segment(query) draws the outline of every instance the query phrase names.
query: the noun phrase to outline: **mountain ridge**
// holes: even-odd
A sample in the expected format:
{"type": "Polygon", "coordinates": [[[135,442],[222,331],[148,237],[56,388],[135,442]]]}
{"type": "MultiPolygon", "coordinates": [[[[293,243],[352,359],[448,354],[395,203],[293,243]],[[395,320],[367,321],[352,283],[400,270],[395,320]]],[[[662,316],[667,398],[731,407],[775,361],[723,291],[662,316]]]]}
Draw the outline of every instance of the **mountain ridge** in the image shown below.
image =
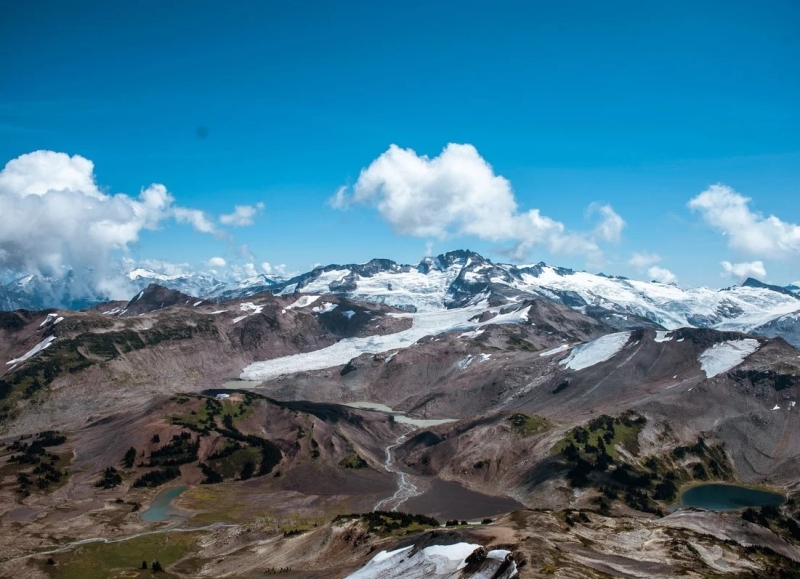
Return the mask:
{"type": "MultiPolygon", "coordinates": [[[[704,287],[683,289],[673,284],[640,281],[602,273],[596,274],[550,265],[544,262],[518,265],[494,262],[467,248],[423,258],[417,265],[399,263],[390,259],[376,258],[360,264],[327,264],[287,279],[262,274],[228,283],[211,274],[167,275],[140,268],[129,271],[127,277],[140,292],[153,283],[181,293],[188,297],[217,302],[244,298],[264,292],[280,295],[303,294],[338,295],[362,302],[379,304],[411,312],[461,308],[486,300],[493,305],[514,304],[526,299],[541,298],[568,306],[618,329],[635,328],[674,329],[681,327],[715,328],[751,332],[762,327],[799,345],[800,334],[795,325],[775,322],[800,311],[800,296],[789,286],[784,288],[749,278],[740,285],[715,290],[704,287]]],[[[53,301],[68,299],[73,289],[69,275],[62,280],[27,276],[0,288],[0,308],[37,310],[59,305],[53,301]]],[[[89,299],[69,299],[68,309],[83,309],[91,304],[89,299]]],[[[108,301],[95,293],[94,302],[108,301]]]]}

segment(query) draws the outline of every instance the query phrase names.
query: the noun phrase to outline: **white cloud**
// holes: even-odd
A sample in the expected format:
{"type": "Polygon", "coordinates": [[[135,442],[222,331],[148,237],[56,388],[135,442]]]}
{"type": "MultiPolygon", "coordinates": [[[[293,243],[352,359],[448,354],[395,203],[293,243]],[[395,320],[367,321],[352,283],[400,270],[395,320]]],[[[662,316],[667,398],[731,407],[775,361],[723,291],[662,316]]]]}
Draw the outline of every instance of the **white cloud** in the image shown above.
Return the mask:
{"type": "Polygon", "coordinates": [[[648,276],[653,280],[663,283],[668,284],[677,282],[678,277],[668,269],[657,266],[654,266],[648,269],[648,276]]]}
{"type": "Polygon", "coordinates": [[[759,261],[736,263],[732,263],[728,261],[721,262],[723,269],[722,275],[743,280],[749,277],[764,279],[767,274],[763,262],[759,261]]]}
{"type": "Polygon", "coordinates": [[[272,264],[268,262],[262,262],[261,267],[262,271],[267,275],[274,275],[284,277],[290,276],[289,275],[286,264],[272,264]]]}
{"type": "Polygon", "coordinates": [[[634,252],[627,263],[637,269],[644,269],[662,261],[662,257],[658,254],[645,252],[634,252]]]}
{"type": "Polygon", "coordinates": [[[253,225],[255,216],[264,209],[264,203],[260,202],[254,206],[246,205],[236,205],[233,213],[229,214],[221,215],[219,219],[222,224],[240,227],[253,225]]]}
{"type": "Polygon", "coordinates": [[[124,288],[107,277],[116,271],[111,259],[113,252],[124,251],[137,242],[142,231],[156,229],[167,219],[189,222],[200,231],[215,232],[213,227],[201,211],[176,206],[173,197],[162,184],[154,184],[142,190],[137,197],[120,194],[111,195],[100,190],[95,181],[93,162],[78,155],[71,156],[50,151],[37,151],[11,160],[0,173],[0,268],[11,272],[62,275],[71,268],[78,281],[74,284],[76,291],[91,286],[113,292],[112,297],[119,297],[124,288]]]}
{"type": "Polygon", "coordinates": [[[253,263],[246,263],[242,265],[232,265],[230,269],[234,279],[242,279],[251,278],[260,275],[256,267],[253,263]]]}
{"type": "Polygon", "coordinates": [[[587,213],[588,217],[598,218],[598,224],[591,231],[571,232],[561,223],[541,214],[538,209],[520,212],[509,181],[496,173],[471,144],[447,144],[439,157],[419,156],[412,150],[393,145],[361,172],[351,192],[345,187],[340,188],[330,200],[331,207],[342,209],[357,204],[374,206],[398,234],[444,239],[453,236],[472,236],[491,241],[511,241],[514,245],[510,253],[521,260],[535,246],[545,246],[553,253],[598,256],[601,252],[599,243],[617,241],[626,222],[608,205],[592,204],[587,213]]]}
{"type": "Polygon", "coordinates": [[[199,210],[177,207],[172,210],[173,217],[180,223],[188,223],[192,225],[194,229],[202,233],[208,233],[217,235],[221,233],[216,228],[211,220],[207,217],[205,213],[199,210]]]}
{"type": "Polygon", "coordinates": [[[749,206],[751,199],[740,194],[728,186],[721,184],[715,184],[687,203],[689,208],[700,213],[706,223],[727,237],[729,246],[744,253],[760,257],[783,259],[800,256],[800,225],[785,222],[774,216],[766,217],[762,214],[751,210],[749,206]]]}
{"type": "Polygon", "coordinates": [[[226,261],[224,258],[220,257],[212,257],[212,258],[208,260],[207,264],[211,267],[225,267],[226,265],[226,261]]]}

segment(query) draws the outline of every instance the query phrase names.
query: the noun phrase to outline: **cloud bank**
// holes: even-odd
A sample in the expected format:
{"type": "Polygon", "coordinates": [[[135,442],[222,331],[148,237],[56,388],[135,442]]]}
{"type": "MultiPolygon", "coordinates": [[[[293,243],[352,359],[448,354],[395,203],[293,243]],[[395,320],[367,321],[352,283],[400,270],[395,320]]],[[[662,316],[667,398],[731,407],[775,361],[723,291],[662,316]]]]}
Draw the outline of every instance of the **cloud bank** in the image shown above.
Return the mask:
{"type": "Polygon", "coordinates": [[[584,255],[595,260],[602,252],[600,244],[619,241],[625,222],[609,205],[591,205],[586,214],[598,222],[592,230],[579,232],[569,231],[564,224],[541,214],[538,209],[520,211],[509,181],[495,173],[490,164],[482,158],[473,145],[452,143],[447,145],[438,157],[419,156],[414,151],[393,145],[361,172],[352,190],[341,187],[329,202],[332,206],[340,209],[355,205],[374,206],[397,234],[443,239],[455,236],[471,236],[494,242],[510,241],[512,246],[508,253],[521,260],[535,247],[545,247],[554,254],[584,255]]]}
{"type": "Polygon", "coordinates": [[[800,225],[785,222],[773,215],[767,217],[750,209],[751,199],[740,194],[728,186],[721,184],[715,184],[690,201],[687,206],[692,210],[698,212],[706,223],[726,236],[730,247],[745,254],[763,258],[788,259],[800,256],[800,225]]]}
{"type": "Polygon", "coordinates": [[[11,160],[0,173],[0,217],[4,225],[0,228],[0,268],[10,272],[29,273],[60,277],[71,270],[77,281],[75,291],[83,291],[90,286],[113,297],[124,297],[120,282],[110,278],[113,252],[126,250],[139,240],[142,231],[158,229],[163,222],[172,219],[180,223],[188,223],[199,232],[218,234],[212,219],[199,210],[179,206],[163,184],[153,184],[145,188],[135,197],[120,193],[112,195],[101,190],[96,183],[93,163],[84,157],[51,151],[36,151],[11,160]]]}

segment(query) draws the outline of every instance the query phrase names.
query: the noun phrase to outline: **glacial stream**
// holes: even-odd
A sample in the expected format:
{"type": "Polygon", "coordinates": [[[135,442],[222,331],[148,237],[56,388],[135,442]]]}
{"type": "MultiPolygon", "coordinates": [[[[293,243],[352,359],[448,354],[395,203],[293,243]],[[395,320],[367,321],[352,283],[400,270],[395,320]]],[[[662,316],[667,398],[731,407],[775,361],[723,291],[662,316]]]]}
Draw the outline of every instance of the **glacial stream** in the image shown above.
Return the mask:
{"type": "Polygon", "coordinates": [[[408,434],[404,434],[398,438],[394,444],[386,448],[386,458],[384,466],[387,472],[396,474],[398,479],[398,487],[395,493],[391,496],[378,502],[374,508],[375,511],[388,510],[397,511],[399,506],[409,499],[420,494],[420,490],[412,481],[410,475],[398,469],[395,462],[394,450],[407,440],[408,434]]]}

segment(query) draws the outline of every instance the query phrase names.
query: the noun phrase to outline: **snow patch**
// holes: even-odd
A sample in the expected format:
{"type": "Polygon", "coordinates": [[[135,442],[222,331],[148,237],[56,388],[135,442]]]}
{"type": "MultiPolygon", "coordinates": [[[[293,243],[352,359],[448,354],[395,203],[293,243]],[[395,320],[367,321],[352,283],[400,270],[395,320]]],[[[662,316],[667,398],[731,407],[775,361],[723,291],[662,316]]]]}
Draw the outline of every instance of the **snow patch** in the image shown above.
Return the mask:
{"type": "Polygon", "coordinates": [[[734,340],[718,343],[701,353],[698,359],[702,369],[705,373],[707,378],[711,378],[727,371],[738,365],[748,356],[757,350],[759,346],[759,342],[754,339],[744,339],[740,340],[734,340]]]}
{"type": "Polygon", "coordinates": [[[57,318],[57,314],[52,313],[47,315],[46,319],[41,323],[39,327],[41,327],[47,325],[51,323],[57,318]]]}
{"type": "Polygon", "coordinates": [[[483,329],[478,329],[473,331],[461,333],[459,337],[473,339],[484,333],[486,331],[483,329]]]}
{"type": "Polygon", "coordinates": [[[780,406],[776,404],[771,410],[780,410],[780,406]]]}
{"type": "Polygon", "coordinates": [[[631,336],[631,331],[610,334],[599,338],[591,342],[579,345],[574,347],[570,355],[558,363],[572,370],[581,370],[595,365],[608,360],[617,354],[625,345],[631,336]]]}
{"type": "Polygon", "coordinates": [[[469,355],[458,363],[458,367],[461,371],[465,370],[469,367],[473,360],[473,356],[469,355]]]}
{"type": "Polygon", "coordinates": [[[54,321],[53,325],[55,325],[59,323],[65,319],[64,317],[60,316],[54,321]]]}
{"type": "Polygon", "coordinates": [[[464,574],[462,570],[467,566],[466,559],[481,546],[464,542],[451,545],[433,545],[410,555],[411,547],[389,552],[383,551],[377,555],[361,569],[348,576],[348,579],[439,579],[461,577],[465,579],[486,579],[490,578],[509,579],[518,575],[514,562],[502,573],[498,574],[499,569],[504,563],[508,550],[491,550],[486,559],[475,573],[464,574]]]}
{"type": "Polygon", "coordinates": [[[654,340],[655,342],[660,343],[670,341],[674,338],[668,335],[668,334],[672,333],[668,330],[664,331],[656,331],[656,336],[654,340]]]}
{"type": "Polygon", "coordinates": [[[318,300],[321,297],[319,296],[304,295],[292,304],[283,309],[284,311],[294,309],[307,307],[318,300]]]}
{"type": "Polygon", "coordinates": [[[264,305],[257,305],[252,302],[245,302],[240,304],[240,311],[251,311],[255,314],[260,314],[263,309],[264,305]]]}
{"type": "Polygon", "coordinates": [[[50,346],[51,344],[56,338],[55,336],[49,336],[44,340],[40,342],[30,350],[23,355],[19,358],[11,360],[6,363],[8,365],[15,365],[26,361],[39,353],[50,346]]]}
{"type": "Polygon", "coordinates": [[[194,303],[193,307],[196,307],[202,304],[203,303],[202,299],[201,301],[196,301],[198,302],[194,303]]]}
{"type": "Polygon", "coordinates": [[[482,353],[480,354],[481,360],[480,358],[480,363],[483,363],[487,361],[491,358],[491,354],[488,354],[482,353]]]}
{"type": "Polygon", "coordinates": [[[549,357],[560,353],[569,350],[571,346],[568,344],[563,344],[559,346],[545,351],[539,354],[540,357],[549,357]]]}
{"type": "Polygon", "coordinates": [[[312,311],[317,314],[323,314],[328,313],[332,311],[336,308],[338,304],[328,302],[324,302],[319,306],[317,306],[313,308],[312,307],[312,311]]]}
{"type": "Polygon", "coordinates": [[[356,312],[352,310],[347,310],[342,312],[342,315],[349,319],[353,317],[354,316],[356,312]]]}
{"type": "Polygon", "coordinates": [[[216,315],[224,313],[225,313],[229,310],[217,310],[209,313],[212,315],[216,315]]]}

